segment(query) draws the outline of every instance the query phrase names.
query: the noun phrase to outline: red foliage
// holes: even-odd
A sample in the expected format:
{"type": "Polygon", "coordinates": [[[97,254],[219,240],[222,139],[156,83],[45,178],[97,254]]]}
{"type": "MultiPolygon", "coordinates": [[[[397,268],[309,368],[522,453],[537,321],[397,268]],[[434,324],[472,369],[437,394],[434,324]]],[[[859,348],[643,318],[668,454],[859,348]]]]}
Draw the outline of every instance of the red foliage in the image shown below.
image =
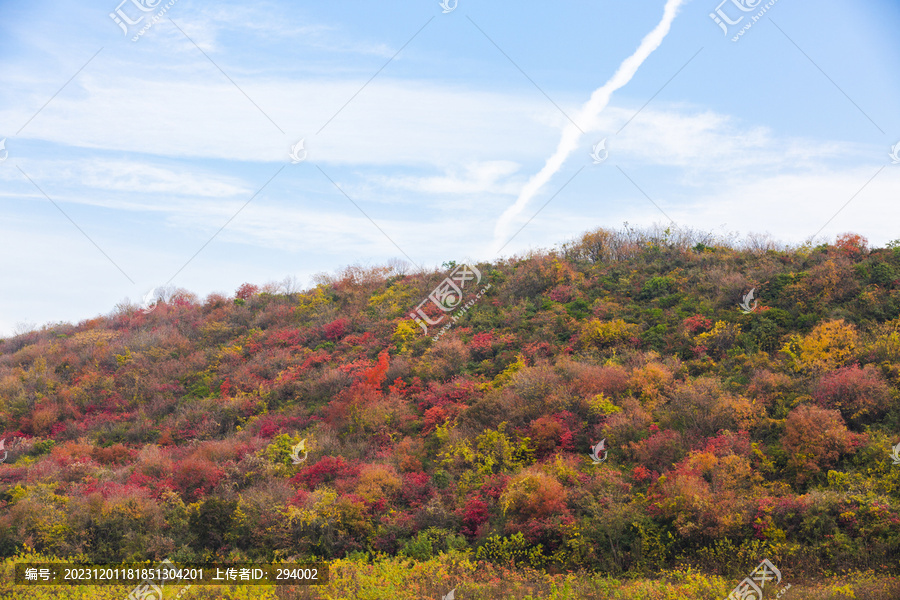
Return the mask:
{"type": "Polygon", "coordinates": [[[462,533],[468,537],[473,538],[479,535],[481,526],[487,522],[489,517],[488,506],[486,502],[479,498],[470,498],[461,512],[462,524],[462,533]]]}
{"type": "Polygon", "coordinates": [[[648,469],[663,472],[669,469],[686,455],[688,449],[681,433],[674,430],[661,430],[651,434],[648,438],[635,442],[630,443],[630,447],[635,456],[636,460],[648,469]]]}
{"type": "Polygon", "coordinates": [[[742,456],[749,456],[751,448],[749,433],[745,431],[740,431],[736,433],[728,432],[721,433],[716,437],[708,439],[703,450],[716,456],[721,457],[732,454],[742,456]]]}
{"type": "Polygon", "coordinates": [[[385,380],[387,371],[389,366],[388,354],[388,350],[382,350],[379,355],[376,364],[362,372],[361,382],[367,388],[373,390],[380,389],[385,380]]]}
{"type": "Polygon", "coordinates": [[[216,486],[225,473],[213,463],[205,459],[190,457],[176,466],[172,479],[173,486],[186,500],[195,501],[209,493],[216,486]]]}
{"type": "Polygon", "coordinates": [[[469,347],[475,360],[483,360],[492,356],[495,338],[495,334],[491,331],[480,333],[475,334],[469,343],[469,347]]]}
{"type": "Polygon", "coordinates": [[[404,503],[413,508],[417,508],[425,505],[434,493],[434,489],[431,483],[431,478],[427,473],[407,473],[403,475],[403,485],[401,493],[401,497],[404,503]]]}
{"type": "Polygon", "coordinates": [[[523,354],[533,362],[535,359],[542,358],[550,358],[553,354],[553,346],[548,342],[541,341],[539,342],[535,342],[528,344],[524,347],[523,354]]]}
{"type": "Polygon", "coordinates": [[[574,434],[572,429],[578,427],[577,418],[570,413],[565,412],[548,416],[540,417],[532,422],[530,428],[530,436],[536,447],[538,457],[544,457],[557,449],[564,450],[571,450],[574,445],[574,434]]]}
{"type": "Polygon", "coordinates": [[[267,337],[266,344],[270,346],[283,347],[295,347],[303,343],[303,340],[299,330],[292,328],[282,328],[272,331],[267,337]]]}
{"type": "Polygon", "coordinates": [[[445,382],[430,382],[426,390],[421,395],[421,400],[418,405],[420,410],[424,411],[430,407],[446,407],[450,405],[460,405],[464,406],[479,395],[477,383],[463,376],[459,376],[445,382]]]}
{"type": "Polygon", "coordinates": [[[132,459],[134,455],[133,451],[121,444],[115,444],[107,448],[99,447],[94,447],[91,452],[91,458],[101,464],[122,464],[132,459]]]}
{"type": "Polygon", "coordinates": [[[841,455],[851,452],[866,436],[855,436],[848,431],[838,410],[828,410],[815,406],[801,405],[791,411],[786,419],[785,432],[781,443],[789,457],[788,464],[796,473],[798,481],[803,482],[815,475],[834,466],[841,455]]]}
{"type": "Polygon", "coordinates": [[[682,320],[685,327],[691,334],[695,334],[699,332],[705,332],[711,329],[714,323],[709,319],[701,315],[695,315],[682,320]]]}
{"type": "Polygon", "coordinates": [[[858,423],[870,421],[882,415],[890,404],[890,389],[872,365],[860,368],[857,364],[828,373],[820,378],[813,390],[813,396],[821,407],[840,410],[845,419],[858,423]]]}
{"type": "Polygon", "coordinates": [[[327,324],[323,327],[326,338],[332,341],[337,341],[344,337],[349,330],[350,320],[346,318],[341,317],[327,324]]]}
{"type": "Polygon", "coordinates": [[[570,285],[559,285],[551,290],[547,296],[552,300],[561,303],[568,303],[577,295],[577,287],[570,285]]]}
{"type": "Polygon", "coordinates": [[[868,252],[868,240],[864,237],[860,235],[849,232],[839,235],[836,239],[834,246],[837,249],[844,255],[852,258],[856,258],[865,254],[868,252]]]}
{"type": "Polygon", "coordinates": [[[237,290],[235,295],[236,299],[247,300],[254,295],[258,293],[259,289],[258,286],[248,283],[243,283],[237,290]]]}
{"type": "Polygon", "coordinates": [[[490,498],[497,501],[505,490],[511,476],[502,473],[493,475],[486,478],[480,490],[483,496],[490,498]]]}
{"type": "Polygon", "coordinates": [[[651,478],[652,472],[648,469],[642,465],[638,465],[632,469],[632,478],[636,481],[641,482],[649,480],[651,478]]]}
{"type": "Polygon", "coordinates": [[[423,426],[421,432],[421,436],[426,436],[437,428],[437,426],[449,421],[449,409],[442,406],[435,406],[426,410],[423,417],[423,426]]]}
{"type": "Polygon", "coordinates": [[[303,468],[290,479],[294,485],[301,484],[311,491],[323,483],[331,483],[337,480],[357,477],[361,471],[358,466],[346,463],[342,457],[323,456],[320,460],[313,464],[303,468]]]}

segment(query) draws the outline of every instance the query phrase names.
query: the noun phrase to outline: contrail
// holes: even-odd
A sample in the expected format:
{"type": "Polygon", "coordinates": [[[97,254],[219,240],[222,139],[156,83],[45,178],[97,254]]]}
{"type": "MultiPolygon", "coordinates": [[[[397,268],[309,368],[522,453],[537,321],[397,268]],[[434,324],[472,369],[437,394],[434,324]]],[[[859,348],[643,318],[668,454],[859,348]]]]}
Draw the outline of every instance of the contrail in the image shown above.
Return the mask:
{"type": "MultiPolygon", "coordinates": [[[[679,9],[685,0],[668,0],[665,6],[662,21],[643,39],[635,53],[625,59],[615,73],[604,85],[593,92],[590,98],[575,117],[575,122],[586,123],[594,123],[599,115],[607,106],[613,93],[626,85],[649,56],[659,47],[669,31],[679,9]]],[[[543,168],[529,180],[520,193],[515,203],[504,211],[496,224],[493,243],[495,253],[499,252],[508,237],[510,226],[514,219],[520,215],[528,203],[537,193],[560,169],[570,154],[577,148],[581,132],[576,125],[570,122],[565,125],[557,149],[547,160],[543,168]]]]}

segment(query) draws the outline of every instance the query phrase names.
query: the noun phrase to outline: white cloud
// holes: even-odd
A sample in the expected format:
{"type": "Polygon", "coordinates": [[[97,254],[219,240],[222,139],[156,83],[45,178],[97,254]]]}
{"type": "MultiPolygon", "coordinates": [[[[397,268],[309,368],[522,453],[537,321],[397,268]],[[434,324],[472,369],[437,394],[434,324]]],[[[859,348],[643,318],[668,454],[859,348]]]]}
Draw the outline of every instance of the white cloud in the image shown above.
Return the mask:
{"type": "Polygon", "coordinates": [[[483,161],[450,168],[443,175],[418,177],[413,176],[375,177],[370,179],[385,188],[432,194],[471,194],[475,193],[514,194],[522,182],[510,178],[520,170],[520,164],[510,161],[483,161]]]}
{"type": "MultiPolygon", "coordinates": [[[[331,81],[237,80],[241,87],[287,135],[283,135],[243,94],[208,65],[194,73],[182,73],[178,80],[154,80],[122,76],[84,75],[79,79],[80,92],[57,98],[21,133],[23,138],[65,145],[177,157],[199,157],[246,161],[285,161],[291,144],[305,136],[311,160],[334,164],[379,165],[436,165],[463,164],[480,160],[518,160],[535,157],[554,134],[535,117],[553,112],[553,107],[534,99],[524,100],[514,95],[389,80],[373,81],[335,117],[335,113],[360,89],[364,81],[331,81]],[[334,116],[319,136],[315,135],[334,116]]],[[[0,110],[0,120],[23,123],[30,116],[22,108],[0,110]]]]}

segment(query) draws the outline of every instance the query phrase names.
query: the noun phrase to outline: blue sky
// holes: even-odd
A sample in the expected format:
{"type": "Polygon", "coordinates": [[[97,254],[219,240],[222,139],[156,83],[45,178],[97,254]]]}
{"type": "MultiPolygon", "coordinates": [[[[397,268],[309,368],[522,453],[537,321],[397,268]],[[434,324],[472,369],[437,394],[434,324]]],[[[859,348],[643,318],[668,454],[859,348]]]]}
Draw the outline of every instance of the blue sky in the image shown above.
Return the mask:
{"type": "Polygon", "coordinates": [[[136,301],[152,288],[169,283],[199,293],[232,292],[245,281],[261,284],[293,276],[305,287],[313,275],[356,263],[376,265],[398,257],[429,269],[449,260],[489,260],[567,241],[589,228],[660,223],[737,234],[768,232],[781,241],[829,240],[846,231],[861,233],[877,246],[900,237],[900,169],[888,155],[900,139],[898,3],[778,0],[734,42],[731,38],[767,5],[759,0],[601,0],[554,3],[460,0],[445,14],[438,1],[312,3],[175,0],[131,0],[90,2],[0,2],[0,135],[7,153],[0,151],[0,337],[29,324],[81,320],[108,313],[125,298],[136,301]],[[640,49],[645,51],[597,112],[584,105],[640,49]],[[604,138],[609,158],[596,165],[589,153],[604,138]],[[717,10],[735,22],[725,34],[709,15],[717,10]],[[289,150],[302,138],[307,159],[293,165],[289,150]],[[109,15],[117,11],[137,23],[123,31],[109,15]],[[170,3],[164,15],[132,42],[141,28],[170,3]],[[524,194],[541,170],[548,176],[524,194]],[[557,165],[546,162],[568,144],[557,165]]]}

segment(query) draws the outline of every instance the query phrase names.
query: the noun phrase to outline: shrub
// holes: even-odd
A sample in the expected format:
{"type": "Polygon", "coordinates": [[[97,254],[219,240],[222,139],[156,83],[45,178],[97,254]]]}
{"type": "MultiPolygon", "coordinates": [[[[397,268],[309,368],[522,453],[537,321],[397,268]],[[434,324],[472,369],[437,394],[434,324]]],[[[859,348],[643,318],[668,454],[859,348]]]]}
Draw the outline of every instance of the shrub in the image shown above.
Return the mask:
{"type": "Polygon", "coordinates": [[[565,510],[566,491],[558,480],[532,467],[511,478],[506,490],[500,498],[500,504],[504,513],[510,516],[514,520],[525,521],[544,518],[565,510]]]}
{"type": "Polygon", "coordinates": [[[380,500],[390,500],[400,492],[402,485],[401,479],[393,467],[389,465],[377,464],[363,466],[360,472],[358,486],[355,493],[366,501],[374,503],[380,500]]]}
{"type": "Polygon", "coordinates": [[[348,331],[350,323],[349,319],[341,317],[325,325],[323,329],[327,339],[333,341],[337,341],[344,337],[348,331]]]}
{"type": "Polygon", "coordinates": [[[864,368],[854,365],[826,374],[820,378],[814,387],[813,396],[819,405],[826,408],[839,410],[846,420],[858,424],[869,422],[882,415],[888,407],[891,397],[889,388],[874,367],[868,365],[864,368]]]}
{"type": "Polygon", "coordinates": [[[471,539],[481,534],[483,526],[489,519],[488,504],[480,498],[469,498],[461,512],[462,516],[462,532],[471,539]]]}
{"type": "Polygon", "coordinates": [[[188,525],[193,538],[193,546],[197,551],[206,550],[215,552],[225,546],[227,537],[232,525],[237,504],[235,500],[225,500],[217,498],[209,498],[200,504],[198,508],[190,514],[188,525]]]}
{"type": "Polygon", "coordinates": [[[224,475],[224,471],[208,460],[197,458],[189,458],[176,465],[172,479],[172,483],[185,499],[193,501],[199,499],[213,490],[224,475]]]}
{"type": "Polygon", "coordinates": [[[582,328],[580,335],[580,344],[584,347],[591,347],[604,348],[629,341],[639,333],[639,327],[634,324],[627,323],[622,319],[617,319],[607,322],[595,319],[585,324],[582,328]]]}
{"type": "Polygon", "coordinates": [[[646,439],[630,443],[630,448],[639,463],[649,469],[661,473],[669,469],[687,454],[688,448],[680,432],[673,430],[658,430],[646,439]]]}
{"type": "Polygon", "coordinates": [[[858,445],[859,439],[848,431],[838,410],[829,410],[815,406],[801,405],[790,412],[787,418],[782,445],[788,456],[788,465],[794,472],[798,481],[803,482],[807,481],[835,465],[840,456],[849,452],[858,445]]]}
{"type": "Polygon", "coordinates": [[[808,335],[802,337],[794,335],[782,349],[790,358],[795,369],[817,373],[835,369],[843,366],[849,362],[856,352],[858,338],[855,327],[845,323],[843,319],[833,321],[829,321],[816,326],[808,335]]]}

